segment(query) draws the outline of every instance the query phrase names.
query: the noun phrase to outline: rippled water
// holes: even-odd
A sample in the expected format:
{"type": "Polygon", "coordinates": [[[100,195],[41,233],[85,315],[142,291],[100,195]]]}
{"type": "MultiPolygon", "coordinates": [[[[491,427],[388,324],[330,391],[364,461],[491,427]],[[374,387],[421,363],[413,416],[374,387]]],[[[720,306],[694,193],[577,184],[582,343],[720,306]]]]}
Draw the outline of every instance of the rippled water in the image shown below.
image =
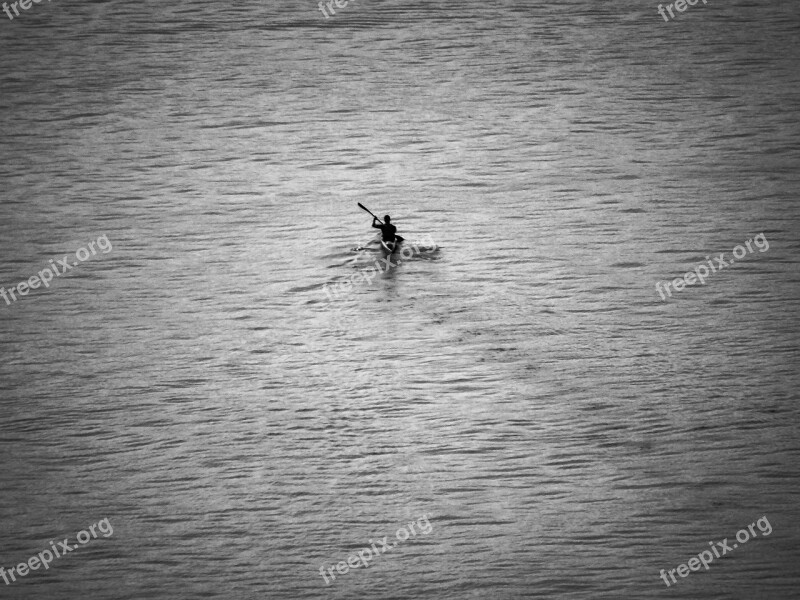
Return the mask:
{"type": "Polygon", "coordinates": [[[796,598],[798,586],[798,418],[800,83],[800,9],[794,0],[708,1],[664,23],[654,2],[433,2],[354,0],[326,20],[313,2],[245,3],[67,2],[36,3],[11,22],[0,12],[0,283],[6,290],[105,235],[113,246],[9,305],[0,300],[0,562],[6,570],[107,517],[114,531],[1,588],[8,598],[657,598],[796,598]],[[376,272],[374,231],[357,202],[392,218],[409,242],[422,242],[401,265],[376,272]],[[772,528],[668,588],[658,573],[677,566],[766,515],[772,528]],[[655,288],[762,233],[770,245],[662,301],[655,288]],[[319,573],[425,515],[432,526],[328,585],[319,573]]]}

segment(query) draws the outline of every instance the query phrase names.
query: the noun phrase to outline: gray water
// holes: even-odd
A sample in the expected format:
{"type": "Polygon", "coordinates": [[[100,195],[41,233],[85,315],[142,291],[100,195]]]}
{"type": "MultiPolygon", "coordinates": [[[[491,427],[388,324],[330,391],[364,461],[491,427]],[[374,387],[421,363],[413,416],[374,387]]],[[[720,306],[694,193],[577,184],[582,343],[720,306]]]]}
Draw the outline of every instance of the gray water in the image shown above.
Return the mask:
{"type": "Polygon", "coordinates": [[[106,518],[114,530],[0,588],[1,597],[121,599],[510,598],[797,598],[800,564],[798,407],[800,106],[800,7],[795,0],[708,0],[664,23],[654,2],[353,0],[326,20],[314,2],[53,2],[34,4],[11,22],[0,11],[0,283],[6,291],[66,256],[78,266],[0,309],[0,564],[7,570],[106,518]],[[425,241],[395,268],[376,270],[375,231],[357,202],[393,219],[408,242],[425,241]],[[772,528],[667,588],[660,576],[763,517],[772,528]],[[655,288],[760,235],[769,244],[663,301],[655,288]],[[325,581],[320,573],[415,521],[417,532],[363,567],[325,581]],[[75,253],[103,236],[113,248],[76,262],[75,253]],[[355,274],[360,279],[332,302],[326,293],[355,274]]]}

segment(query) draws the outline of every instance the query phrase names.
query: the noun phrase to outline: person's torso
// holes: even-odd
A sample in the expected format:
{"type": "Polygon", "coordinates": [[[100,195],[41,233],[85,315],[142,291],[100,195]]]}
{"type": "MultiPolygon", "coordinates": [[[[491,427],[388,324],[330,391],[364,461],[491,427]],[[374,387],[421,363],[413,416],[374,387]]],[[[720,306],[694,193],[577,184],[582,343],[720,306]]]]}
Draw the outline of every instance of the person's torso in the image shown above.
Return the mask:
{"type": "Polygon", "coordinates": [[[384,224],[381,228],[384,240],[389,241],[394,240],[397,228],[392,224],[384,224]]]}

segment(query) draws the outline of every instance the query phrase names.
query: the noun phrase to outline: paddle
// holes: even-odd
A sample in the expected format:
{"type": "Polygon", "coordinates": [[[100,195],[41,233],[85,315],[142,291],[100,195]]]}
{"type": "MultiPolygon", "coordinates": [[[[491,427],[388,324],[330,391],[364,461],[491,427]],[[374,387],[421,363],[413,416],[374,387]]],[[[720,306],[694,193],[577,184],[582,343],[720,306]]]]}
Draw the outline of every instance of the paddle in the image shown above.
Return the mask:
{"type": "MultiPolygon", "coordinates": [[[[376,219],[379,223],[384,224],[381,220],[362,204],[359,201],[358,205],[360,208],[367,212],[376,219]]],[[[402,236],[396,235],[395,237],[398,243],[399,242],[403,242],[404,238],[402,236]]]]}
{"type": "Polygon", "coordinates": [[[358,205],[360,208],[367,212],[382,224],[384,223],[368,209],[362,204],[359,201],[358,205]]]}

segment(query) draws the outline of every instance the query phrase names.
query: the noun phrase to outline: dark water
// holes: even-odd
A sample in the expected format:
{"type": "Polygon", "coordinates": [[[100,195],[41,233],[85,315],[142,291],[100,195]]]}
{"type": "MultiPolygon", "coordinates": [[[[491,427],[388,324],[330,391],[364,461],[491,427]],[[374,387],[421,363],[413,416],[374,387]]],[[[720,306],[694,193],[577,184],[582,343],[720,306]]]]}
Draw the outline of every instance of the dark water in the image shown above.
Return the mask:
{"type": "Polygon", "coordinates": [[[665,24],[654,2],[417,2],[354,0],[326,20],[313,2],[55,2],[34,4],[11,22],[0,12],[0,283],[6,291],[67,255],[78,266],[8,305],[0,298],[0,563],[6,570],[107,517],[114,531],[1,588],[3,598],[453,598],[796,598],[798,586],[799,261],[800,5],[790,0],[702,1],[665,24]],[[425,242],[395,269],[368,271],[376,255],[369,217],[356,202],[393,219],[407,240],[425,242]],[[772,528],[668,588],[659,576],[763,517],[772,528]],[[432,527],[328,585],[319,573],[426,515],[432,527]],[[655,288],[760,235],[767,243],[663,302],[655,288]],[[103,235],[114,248],[76,262],[75,253],[103,235]],[[343,290],[332,302],[324,290],[343,290]]]}

